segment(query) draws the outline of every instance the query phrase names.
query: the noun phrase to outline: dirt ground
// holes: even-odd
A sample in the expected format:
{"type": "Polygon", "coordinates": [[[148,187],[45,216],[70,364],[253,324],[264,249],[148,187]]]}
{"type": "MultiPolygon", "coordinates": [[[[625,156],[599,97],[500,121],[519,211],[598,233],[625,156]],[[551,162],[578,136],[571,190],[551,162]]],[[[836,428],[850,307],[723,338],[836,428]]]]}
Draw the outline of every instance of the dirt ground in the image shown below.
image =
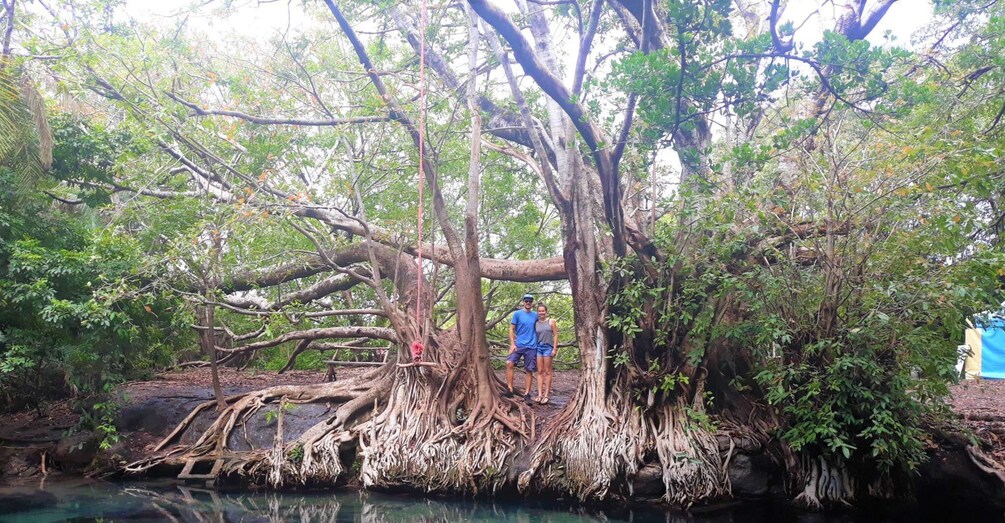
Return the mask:
{"type": "MultiPolygon", "coordinates": [[[[40,409],[0,415],[0,443],[39,443],[59,440],[63,433],[80,422],[80,416],[75,410],[75,400],[62,400],[43,405],[40,409]]],[[[174,397],[192,394],[196,391],[210,390],[210,372],[208,368],[196,368],[178,372],[170,372],[157,375],[154,380],[130,382],[122,385],[117,389],[119,402],[134,403],[153,397],[174,397]]],[[[313,383],[324,377],[323,372],[303,371],[293,371],[280,375],[273,372],[240,372],[234,369],[225,368],[220,371],[221,387],[229,394],[268,387],[272,385],[285,384],[313,383]]]]}
{"type": "MultiPolygon", "coordinates": [[[[547,422],[565,406],[574,394],[579,382],[580,372],[575,370],[560,371],[556,370],[553,378],[551,391],[548,404],[543,405],[532,402],[530,405],[533,417],[535,434],[540,434],[547,422]]],[[[514,378],[514,390],[519,395],[525,391],[525,373],[517,368],[514,378]]],[[[532,385],[532,398],[537,396],[537,384],[535,375],[532,385]]],[[[505,383],[505,371],[497,371],[496,376],[505,383]]]]}
{"type": "Polygon", "coordinates": [[[960,415],[965,423],[975,434],[989,443],[991,447],[991,455],[1000,463],[1005,464],[1005,380],[966,380],[952,387],[949,402],[950,406],[954,412],[960,415]]]}

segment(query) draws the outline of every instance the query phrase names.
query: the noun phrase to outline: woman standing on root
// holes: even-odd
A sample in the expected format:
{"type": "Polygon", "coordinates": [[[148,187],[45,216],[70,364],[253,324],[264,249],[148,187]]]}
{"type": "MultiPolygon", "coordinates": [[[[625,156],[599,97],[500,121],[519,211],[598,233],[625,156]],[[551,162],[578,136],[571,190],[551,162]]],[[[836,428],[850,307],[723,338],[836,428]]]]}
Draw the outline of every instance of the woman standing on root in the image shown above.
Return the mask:
{"type": "Polygon", "coordinates": [[[539,302],[537,308],[538,317],[535,326],[537,341],[538,397],[534,400],[541,404],[548,404],[553,376],[553,359],[557,354],[557,341],[558,335],[556,321],[548,317],[548,308],[543,302],[539,302]]]}

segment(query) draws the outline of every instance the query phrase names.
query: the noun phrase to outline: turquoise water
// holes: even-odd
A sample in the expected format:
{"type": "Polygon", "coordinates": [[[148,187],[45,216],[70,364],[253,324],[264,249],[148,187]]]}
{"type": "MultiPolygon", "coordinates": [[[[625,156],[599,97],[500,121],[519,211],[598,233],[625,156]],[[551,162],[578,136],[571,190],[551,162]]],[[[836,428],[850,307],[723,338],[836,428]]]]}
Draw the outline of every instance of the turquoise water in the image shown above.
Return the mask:
{"type": "Polygon", "coordinates": [[[801,513],[779,503],[749,502],[689,513],[674,512],[652,507],[622,507],[590,508],[557,501],[436,499],[348,490],[293,492],[239,491],[220,491],[189,487],[172,482],[110,483],[78,479],[34,480],[0,483],[0,522],[18,523],[151,521],[194,522],[439,522],[470,521],[527,523],[536,522],[556,523],[588,521],[738,522],[810,521],[821,522],[943,520],[913,511],[904,513],[870,512],[827,514],[801,513]]]}

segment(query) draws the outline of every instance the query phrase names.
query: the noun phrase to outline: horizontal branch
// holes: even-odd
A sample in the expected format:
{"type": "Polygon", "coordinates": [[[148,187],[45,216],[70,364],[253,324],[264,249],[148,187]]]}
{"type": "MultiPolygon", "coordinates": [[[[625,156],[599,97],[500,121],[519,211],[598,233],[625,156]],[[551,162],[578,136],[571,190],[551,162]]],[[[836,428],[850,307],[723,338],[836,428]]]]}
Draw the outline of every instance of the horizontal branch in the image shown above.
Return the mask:
{"type": "MultiPolygon", "coordinates": [[[[803,222],[791,225],[786,225],[787,230],[773,236],[758,236],[751,239],[747,242],[748,247],[745,251],[746,255],[746,262],[755,265],[760,265],[765,259],[770,263],[777,259],[777,253],[796,242],[831,235],[844,236],[850,234],[853,225],[847,222],[830,224],[811,222],[803,222]]],[[[792,254],[793,259],[803,265],[814,262],[820,255],[815,249],[804,249],[796,249],[792,254]]],[[[872,227],[866,224],[857,227],[866,230],[872,227]]]]}
{"type": "MultiPolygon", "coordinates": [[[[331,271],[327,263],[318,256],[270,267],[237,273],[220,287],[226,292],[249,290],[254,288],[269,287],[331,271]]],[[[536,260],[518,260],[480,259],[482,275],[485,279],[526,283],[567,279],[565,267],[561,256],[536,260]]],[[[330,259],[343,266],[368,261],[368,256],[364,244],[355,244],[345,248],[331,251],[327,254],[330,259]]],[[[423,251],[423,257],[452,267],[453,261],[445,248],[426,246],[423,251]]],[[[405,251],[412,255],[411,248],[405,251]]],[[[382,245],[378,249],[389,249],[382,245]]]]}
{"type": "Polygon", "coordinates": [[[295,312],[280,310],[284,305],[278,305],[278,302],[272,303],[264,299],[258,300],[248,297],[226,296],[223,302],[207,301],[206,303],[224,308],[241,315],[257,317],[268,317],[278,315],[283,315],[294,321],[301,319],[307,319],[340,316],[351,316],[362,315],[385,316],[385,311],[381,309],[337,309],[303,312],[295,312]]]}
{"type": "Polygon", "coordinates": [[[355,327],[338,327],[320,328],[289,332],[273,339],[233,348],[217,347],[218,352],[240,354],[277,346],[287,342],[301,340],[360,338],[381,339],[397,344],[397,337],[393,329],[380,327],[353,326],[355,327]]]}
{"type": "Polygon", "coordinates": [[[105,190],[113,193],[124,192],[128,192],[160,199],[191,198],[195,198],[200,196],[205,193],[198,191],[173,191],[143,188],[144,189],[138,189],[114,183],[106,183],[100,184],[82,180],[67,180],[67,184],[93,189],[105,190]]]}
{"type": "Polygon", "coordinates": [[[368,346],[357,346],[344,344],[328,343],[319,343],[311,345],[314,350],[324,351],[347,350],[353,352],[380,351],[384,351],[389,350],[393,346],[382,346],[378,347],[368,346]]]}
{"type": "Polygon", "coordinates": [[[288,125],[297,126],[330,127],[357,124],[389,122],[391,118],[387,115],[364,116],[332,119],[321,119],[273,118],[257,116],[237,111],[216,109],[206,109],[183,99],[173,93],[165,92],[168,97],[193,111],[193,116],[223,116],[235,118],[259,125],[288,125]]]}

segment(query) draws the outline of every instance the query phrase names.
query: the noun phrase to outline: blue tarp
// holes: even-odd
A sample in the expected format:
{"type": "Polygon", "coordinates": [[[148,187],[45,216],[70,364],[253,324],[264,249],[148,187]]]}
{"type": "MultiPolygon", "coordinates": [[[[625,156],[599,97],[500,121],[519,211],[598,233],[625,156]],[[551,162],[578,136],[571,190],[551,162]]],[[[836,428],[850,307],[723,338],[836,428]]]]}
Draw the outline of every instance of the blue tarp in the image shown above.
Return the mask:
{"type": "Polygon", "coordinates": [[[981,378],[1005,379],[1005,321],[995,318],[987,328],[980,329],[981,335],[981,378]]]}

